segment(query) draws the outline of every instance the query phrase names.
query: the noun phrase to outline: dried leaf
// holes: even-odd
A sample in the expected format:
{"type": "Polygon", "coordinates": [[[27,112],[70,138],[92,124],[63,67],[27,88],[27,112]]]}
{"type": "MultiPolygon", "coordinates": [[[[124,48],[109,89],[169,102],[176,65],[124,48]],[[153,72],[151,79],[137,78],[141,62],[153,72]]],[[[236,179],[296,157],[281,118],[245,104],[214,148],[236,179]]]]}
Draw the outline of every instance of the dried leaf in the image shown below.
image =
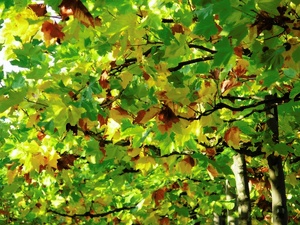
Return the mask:
{"type": "Polygon", "coordinates": [[[171,109],[169,106],[165,105],[164,106],[160,112],[158,114],[158,119],[164,123],[164,127],[166,131],[170,128],[171,128],[173,123],[176,123],[180,121],[179,119],[171,109]]]}
{"type": "Polygon", "coordinates": [[[109,77],[107,71],[103,71],[103,73],[102,73],[100,78],[99,81],[100,86],[104,89],[110,88],[108,87],[110,86],[109,83],[108,79],[109,77]]]}
{"type": "Polygon", "coordinates": [[[219,175],[217,170],[210,164],[209,164],[207,168],[208,173],[211,178],[212,179],[213,179],[219,175]]]}
{"type": "Polygon", "coordinates": [[[224,138],[227,144],[232,147],[237,149],[239,148],[239,144],[241,139],[240,138],[241,131],[240,130],[238,127],[232,127],[228,129],[225,133],[224,138]]]}
{"type": "Polygon", "coordinates": [[[50,20],[48,20],[43,23],[41,31],[44,33],[44,39],[47,45],[49,45],[52,39],[56,39],[54,40],[57,41],[63,39],[65,35],[61,30],[62,30],[62,26],[58,25],[56,22],[54,23],[50,20]]]}
{"type": "Polygon", "coordinates": [[[235,55],[236,55],[241,58],[242,58],[243,50],[244,49],[240,46],[238,46],[234,48],[234,51],[235,55]]]}
{"type": "Polygon", "coordinates": [[[45,4],[29,4],[28,7],[29,8],[34,11],[37,16],[40,17],[44,16],[47,13],[46,6],[45,4]]]}
{"type": "Polygon", "coordinates": [[[177,23],[175,24],[171,27],[171,29],[174,36],[177,32],[178,33],[184,34],[184,30],[182,25],[177,23]]]}
{"type": "Polygon", "coordinates": [[[78,157],[72,154],[63,153],[65,154],[61,155],[61,158],[57,159],[57,169],[61,171],[61,170],[66,169],[70,169],[69,165],[70,166],[73,166],[74,164],[74,162],[77,158],[78,157]]]}
{"type": "Polygon", "coordinates": [[[94,18],[90,13],[88,10],[80,0],[75,0],[77,1],[71,0],[63,0],[59,6],[60,10],[60,14],[63,20],[64,20],[70,16],[72,15],[73,17],[77,19],[83,24],[87,27],[91,26],[93,27],[102,25],[101,24],[101,20],[98,18],[94,18]]]}
{"type": "Polygon", "coordinates": [[[149,109],[145,111],[146,110],[142,110],[138,112],[137,116],[134,121],[134,123],[144,124],[157,115],[160,109],[156,107],[153,107],[149,109]]]}
{"type": "Polygon", "coordinates": [[[164,196],[167,189],[165,187],[160,189],[159,189],[153,192],[152,196],[155,202],[156,207],[160,205],[160,203],[164,198],[166,196],[164,196]]]}

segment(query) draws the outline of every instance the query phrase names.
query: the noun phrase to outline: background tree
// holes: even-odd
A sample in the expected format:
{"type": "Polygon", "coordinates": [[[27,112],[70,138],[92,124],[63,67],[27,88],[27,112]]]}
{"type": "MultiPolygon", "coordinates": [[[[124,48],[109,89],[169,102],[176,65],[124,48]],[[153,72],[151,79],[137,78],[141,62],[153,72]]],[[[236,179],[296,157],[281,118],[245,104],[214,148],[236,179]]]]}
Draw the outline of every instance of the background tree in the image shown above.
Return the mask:
{"type": "MultiPolygon", "coordinates": [[[[226,185],[237,189],[237,196],[244,193],[248,197],[247,189],[239,189],[235,182],[235,176],[231,168],[235,155],[246,156],[243,170],[244,188],[249,178],[250,186],[251,213],[252,223],[265,224],[273,215],[277,224],[297,224],[300,216],[299,195],[299,98],[300,88],[299,75],[300,57],[299,38],[300,34],[299,1],[272,0],[170,1],[137,1],[45,0],[43,5],[26,0],[1,2],[1,53],[6,61],[17,69],[0,73],[0,131],[1,155],[0,184],[1,198],[0,219],[2,223],[32,224],[212,224],[218,215],[219,222],[224,222],[225,212],[237,209],[235,199],[226,199],[226,185]],[[276,121],[276,132],[271,126],[269,113],[276,105],[277,113],[272,114],[276,121]],[[281,191],[280,200],[272,204],[275,188],[281,191]],[[276,205],[284,208],[279,216],[274,210],[276,205]],[[285,181],[285,188],[277,186],[278,180],[285,181]],[[280,180],[273,172],[280,169],[280,180]]],[[[250,220],[235,212],[236,218],[250,220]]]]}

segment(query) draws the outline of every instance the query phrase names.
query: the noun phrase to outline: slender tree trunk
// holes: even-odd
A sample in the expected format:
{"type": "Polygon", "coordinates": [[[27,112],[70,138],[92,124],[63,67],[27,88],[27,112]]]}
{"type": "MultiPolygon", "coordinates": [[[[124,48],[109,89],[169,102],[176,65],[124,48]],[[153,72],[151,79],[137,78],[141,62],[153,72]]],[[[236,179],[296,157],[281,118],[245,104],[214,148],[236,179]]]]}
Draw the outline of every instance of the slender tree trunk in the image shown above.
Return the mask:
{"type": "Polygon", "coordinates": [[[237,207],[239,215],[239,219],[238,220],[240,225],[251,225],[251,206],[249,190],[248,181],[245,158],[243,154],[238,154],[233,157],[234,164],[231,167],[235,176],[236,183],[237,201],[237,207]]]}
{"type": "MultiPolygon", "coordinates": [[[[267,157],[268,160],[270,181],[271,185],[272,197],[272,203],[273,225],[288,225],[288,215],[286,203],[286,199],[285,180],[281,155],[277,156],[273,153],[267,157]]],[[[266,105],[266,109],[267,123],[268,127],[273,133],[273,141],[278,144],[279,140],[278,116],[277,106],[270,103],[266,105]]],[[[275,96],[266,96],[266,100],[276,98],[276,94],[275,96]]]]}
{"type": "Polygon", "coordinates": [[[214,225],[226,225],[225,221],[225,217],[223,215],[219,215],[216,213],[214,213],[214,225]]]}
{"type": "MultiPolygon", "coordinates": [[[[235,218],[234,213],[236,210],[236,205],[233,209],[229,210],[227,210],[227,225],[237,225],[238,223],[237,218],[235,218]]],[[[232,199],[236,200],[236,197],[235,192],[231,186],[230,185],[228,180],[226,180],[226,200],[234,200],[232,199]]]]}

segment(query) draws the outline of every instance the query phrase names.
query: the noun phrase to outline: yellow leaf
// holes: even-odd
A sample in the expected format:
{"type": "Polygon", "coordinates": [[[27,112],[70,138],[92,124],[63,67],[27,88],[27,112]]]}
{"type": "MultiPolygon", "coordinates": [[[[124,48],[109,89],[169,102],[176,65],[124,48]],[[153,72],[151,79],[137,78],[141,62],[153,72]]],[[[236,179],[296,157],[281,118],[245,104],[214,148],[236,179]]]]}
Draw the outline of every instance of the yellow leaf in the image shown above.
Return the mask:
{"type": "Polygon", "coordinates": [[[291,174],[287,174],[286,177],[286,182],[294,186],[294,187],[299,184],[299,182],[296,177],[298,175],[295,173],[289,173],[291,174]]]}
{"type": "Polygon", "coordinates": [[[217,87],[214,81],[205,81],[203,82],[202,82],[200,91],[198,91],[199,100],[197,101],[202,102],[207,102],[214,99],[215,95],[217,92],[217,87]]]}
{"type": "Polygon", "coordinates": [[[126,71],[124,73],[123,71],[120,75],[120,77],[122,80],[121,84],[122,88],[123,88],[125,89],[127,85],[128,85],[130,81],[132,81],[133,76],[130,72],[126,71]]]}
{"type": "Polygon", "coordinates": [[[47,164],[51,167],[53,168],[57,168],[57,161],[60,157],[58,153],[57,153],[53,148],[50,153],[49,151],[49,156],[47,164]]]}
{"type": "Polygon", "coordinates": [[[120,107],[116,107],[111,110],[110,111],[110,118],[111,118],[118,123],[122,123],[120,122],[125,118],[131,118],[131,117],[126,110],[125,110],[120,107]]]}
{"type": "Polygon", "coordinates": [[[28,122],[27,122],[26,126],[27,128],[32,127],[34,126],[32,125],[34,125],[38,122],[40,117],[39,113],[35,113],[35,114],[29,116],[28,122]]]}
{"type": "Polygon", "coordinates": [[[141,170],[141,171],[145,176],[146,172],[147,172],[156,164],[154,159],[153,158],[149,156],[147,156],[139,158],[136,162],[136,170],[141,170]]]}
{"type": "Polygon", "coordinates": [[[152,107],[147,110],[142,110],[138,112],[137,116],[134,121],[136,123],[143,124],[147,122],[157,115],[159,111],[160,111],[162,110],[158,107],[152,107]]]}
{"type": "Polygon", "coordinates": [[[133,148],[135,149],[131,149],[127,151],[129,156],[132,157],[137,157],[135,156],[139,155],[140,151],[141,153],[141,148],[133,148]]]}
{"type": "Polygon", "coordinates": [[[111,118],[109,118],[107,122],[107,126],[105,134],[108,137],[105,137],[109,140],[111,140],[114,136],[115,134],[121,126],[120,124],[113,119],[111,118]]]}
{"type": "Polygon", "coordinates": [[[30,161],[31,161],[32,169],[35,170],[39,171],[39,169],[40,165],[44,166],[45,164],[45,160],[44,156],[39,153],[38,154],[32,155],[30,161]]]}
{"type": "Polygon", "coordinates": [[[16,178],[17,173],[17,169],[13,169],[15,170],[8,170],[7,172],[8,184],[12,184],[14,180],[15,176],[16,178]]]}
{"type": "Polygon", "coordinates": [[[87,111],[83,108],[78,108],[71,105],[68,108],[68,116],[69,122],[72,126],[73,125],[77,124],[83,113],[87,111]]]}
{"type": "Polygon", "coordinates": [[[176,166],[176,170],[181,173],[184,174],[191,174],[192,166],[191,164],[183,160],[179,162],[176,166]]]}

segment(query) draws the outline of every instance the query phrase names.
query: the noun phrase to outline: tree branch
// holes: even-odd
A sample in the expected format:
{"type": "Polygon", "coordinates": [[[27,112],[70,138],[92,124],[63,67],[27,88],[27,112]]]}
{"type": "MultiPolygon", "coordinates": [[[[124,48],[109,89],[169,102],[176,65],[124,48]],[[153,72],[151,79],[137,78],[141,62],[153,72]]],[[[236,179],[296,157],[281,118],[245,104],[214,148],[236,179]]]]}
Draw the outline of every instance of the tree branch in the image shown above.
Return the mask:
{"type": "Polygon", "coordinates": [[[187,65],[194,64],[194,63],[208,61],[213,59],[213,56],[205,56],[207,57],[203,57],[190,60],[181,62],[175,67],[174,67],[167,69],[171,72],[172,72],[176,71],[187,65]]]}
{"type": "MultiPolygon", "coordinates": [[[[268,99],[257,102],[252,104],[236,107],[226,104],[222,102],[218,103],[211,109],[205,111],[201,113],[199,113],[199,116],[190,118],[187,118],[179,115],[176,117],[190,121],[198,120],[201,119],[202,116],[206,116],[210,115],[216,111],[220,109],[224,109],[224,108],[228,109],[232,111],[240,112],[245,110],[248,109],[254,108],[261,105],[270,104],[281,104],[289,102],[291,100],[293,100],[289,98],[289,93],[285,93],[284,96],[280,97],[281,98],[268,99]]],[[[261,110],[255,110],[258,112],[262,112],[267,110],[268,109],[265,109],[261,110]]],[[[255,112],[255,111],[251,112],[250,112],[248,116],[255,112]]],[[[294,100],[296,101],[295,97],[294,100]]]]}
{"type": "Polygon", "coordinates": [[[188,44],[188,45],[190,48],[194,48],[206,51],[212,53],[210,54],[214,54],[218,52],[216,50],[212,50],[201,45],[192,44],[188,44]]]}

